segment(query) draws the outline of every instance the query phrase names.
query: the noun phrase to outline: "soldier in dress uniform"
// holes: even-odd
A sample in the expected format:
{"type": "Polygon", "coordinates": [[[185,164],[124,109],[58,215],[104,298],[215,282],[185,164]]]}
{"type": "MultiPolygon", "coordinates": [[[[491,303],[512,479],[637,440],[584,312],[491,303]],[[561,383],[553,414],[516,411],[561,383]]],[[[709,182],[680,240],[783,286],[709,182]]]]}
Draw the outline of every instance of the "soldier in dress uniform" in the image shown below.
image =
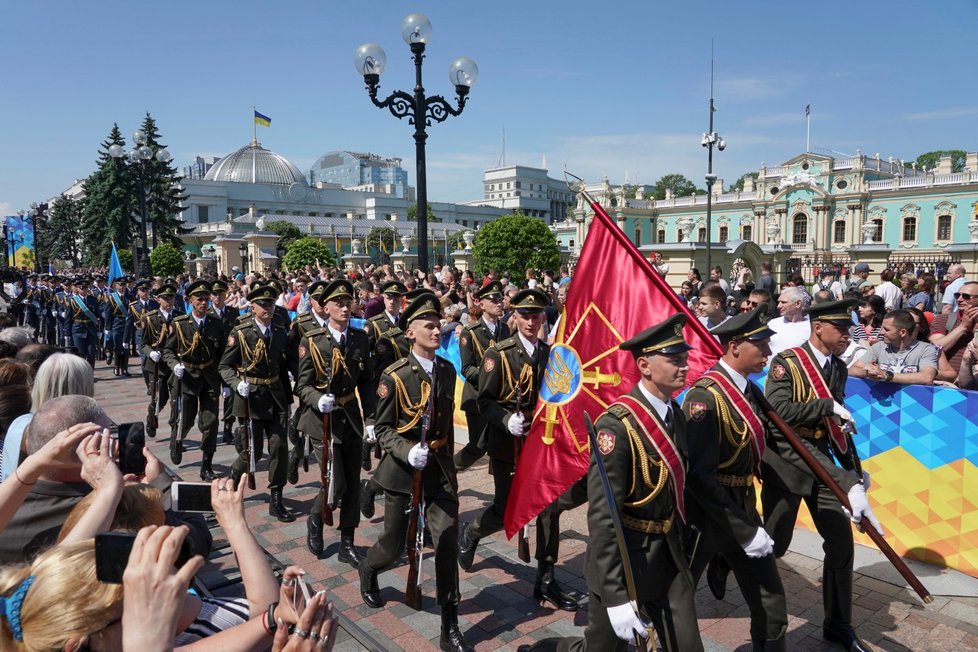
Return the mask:
{"type": "Polygon", "coordinates": [[[409,305],[399,319],[399,325],[413,343],[411,353],[386,369],[381,376],[377,391],[376,427],[380,445],[386,453],[374,474],[376,481],[385,491],[384,533],[370,549],[359,568],[361,594],[368,607],[383,608],[377,576],[400,559],[405,549],[414,474],[420,470],[426,522],[433,537],[435,556],[436,598],[442,613],[440,649],[463,652],[474,650],[464,639],[458,627],[459,577],[457,562],[458,510],[458,485],[452,454],[454,447],[454,394],[456,374],[450,362],[435,355],[440,343],[440,304],[433,294],[423,294],[409,305]],[[432,415],[424,446],[420,442],[425,415],[430,410],[432,415]]]}
{"type": "Polygon", "coordinates": [[[105,334],[105,327],[104,310],[107,298],[108,289],[105,285],[105,277],[101,275],[95,275],[91,281],[91,293],[97,300],[99,309],[96,313],[98,320],[97,357],[101,360],[106,360],[111,365],[113,361],[112,352],[108,344],[108,340],[105,334]]]}
{"type": "Polygon", "coordinates": [[[55,292],[54,277],[49,275],[44,275],[40,290],[40,299],[39,340],[52,345],[57,344],[56,339],[57,310],[55,299],[55,292]]]}
{"type": "Polygon", "coordinates": [[[36,274],[28,274],[23,301],[25,307],[24,316],[24,325],[32,330],[34,339],[37,340],[39,336],[39,320],[40,304],[39,281],[36,274]]]}
{"type": "MultiPolygon", "coordinates": [[[[199,280],[187,286],[187,294],[190,298],[192,311],[177,317],[172,322],[163,351],[163,357],[173,373],[171,381],[175,391],[178,379],[182,389],[182,422],[178,424],[178,438],[172,438],[170,444],[170,457],[174,464],[181,464],[183,449],[182,442],[198,415],[201,434],[201,448],[203,456],[200,471],[201,480],[209,482],[216,478],[212,468],[212,461],[217,442],[217,398],[220,392],[220,379],[217,366],[225,343],[222,323],[208,313],[211,290],[209,281],[199,280]]],[[[176,409],[176,402],[170,408],[176,409]]]]}
{"type": "Polygon", "coordinates": [[[530,650],[625,650],[636,635],[647,637],[646,617],[651,619],[663,649],[669,652],[703,651],[694,604],[695,586],[683,548],[684,493],[687,455],[685,417],[672,396],[685,386],[690,347],[682,336],[687,317],[679,313],[623,342],[619,348],[633,353],[640,375],[639,383],[601,414],[595,425],[598,450],[591,454],[601,456],[623,528],[624,542],[629,553],[637,609],[632,605],[605,487],[594,457],[588,469],[588,544],[586,560],[586,576],[589,589],[588,624],[583,638],[549,639],[532,646],[530,650]]]}
{"type": "MultiPolygon", "coordinates": [[[[366,332],[349,326],[354,290],[352,283],[340,278],[319,289],[315,296],[316,301],[325,307],[329,319],[325,327],[310,332],[299,345],[298,354],[299,360],[296,393],[307,407],[300,418],[299,428],[310,438],[320,463],[324,465],[323,447],[327,435],[332,437],[334,498],[340,503],[339,523],[340,541],[338,559],[356,568],[362,562],[362,554],[354,547],[354,533],[360,522],[359,503],[361,486],[359,480],[364,425],[357,397],[358,389],[364,414],[374,414],[375,390],[369,374],[369,344],[366,332]],[[329,414],[329,434],[323,431],[325,414],[329,414]]],[[[307,545],[312,553],[319,556],[324,549],[322,511],[327,487],[320,487],[307,522],[307,545]]]]}
{"type": "Polygon", "coordinates": [[[457,468],[460,471],[468,468],[486,454],[487,436],[487,422],[480,412],[477,401],[479,374],[485,352],[497,342],[510,338],[509,328],[502,320],[502,284],[494,279],[475,293],[475,297],[479,300],[483,315],[480,319],[465,326],[459,340],[462,374],[466,382],[463,388],[462,402],[461,406],[466,416],[469,442],[453,457],[457,468]]]}
{"type": "Polygon", "coordinates": [[[115,376],[130,376],[128,369],[128,352],[125,337],[129,328],[129,308],[127,300],[128,292],[128,283],[125,277],[121,277],[113,281],[115,288],[108,292],[107,299],[103,304],[102,311],[103,321],[105,330],[104,334],[108,337],[115,365],[113,372],[115,376]]]}
{"type": "Polygon", "coordinates": [[[70,346],[70,336],[67,327],[69,306],[67,305],[71,295],[70,285],[67,279],[60,279],[56,277],[57,290],[55,294],[55,307],[57,322],[57,340],[56,345],[60,347],[65,347],[70,346]]]}
{"type": "Polygon", "coordinates": [[[159,303],[149,296],[152,283],[149,279],[141,279],[135,283],[135,297],[129,304],[129,322],[134,333],[134,339],[139,357],[145,383],[149,388],[150,378],[147,374],[146,358],[143,349],[143,332],[144,328],[143,319],[148,313],[159,308],[159,303]]]}
{"type": "MultiPolygon", "coordinates": [[[[176,294],[176,286],[165,284],[156,291],[156,307],[152,308],[148,302],[141,310],[141,356],[143,360],[143,374],[146,379],[148,391],[152,391],[152,379],[158,368],[156,412],[160,413],[170,398],[169,385],[172,372],[163,357],[162,353],[173,320],[177,315],[173,307],[173,300],[176,294]]],[[[155,437],[156,429],[147,425],[146,433],[150,437],[155,437]]],[[[150,420],[152,405],[147,407],[147,424],[150,420]]],[[[171,411],[170,424],[175,423],[176,414],[171,411]]]]}
{"type": "MultiPolygon", "coordinates": [[[[239,315],[237,309],[229,309],[226,304],[226,294],[228,290],[228,284],[222,280],[218,279],[211,281],[211,302],[208,313],[222,324],[222,343],[226,340],[236,324],[239,315]]],[[[235,420],[233,410],[233,400],[231,388],[222,382],[221,392],[222,396],[222,419],[223,427],[222,442],[228,444],[233,443],[235,420]]]]}
{"type": "MultiPolygon", "coordinates": [[[[866,491],[869,487],[869,476],[862,471],[860,460],[850,437],[851,415],[844,406],[847,366],[839,356],[848,348],[852,312],[858,303],[855,299],[814,305],[806,310],[812,326],[810,339],[801,346],[783,351],[773,359],[765,390],[771,405],[800,436],[802,442],[848,495],[853,509],[852,520],[858,523],[863,515],[882,532],[867,500],[866,491]]],[[[858,651],[867,649],[852,628],[852,580],[854,552],[850,519],[837,499],[802,460],[779,431],[775,431],[762,469],[763,485],[761,495],[766,529],[775,541],[775,557],[783,556],[790,544],[800,503],[803,498],[823,541],[824,556],[822,586],[824,615],[823,637],[849,650],[858,651]]]]}
{"type": "MultiPolygon", "coordinates": [[[[318,301],[319,294],[330,282],[325,280],[318,280],[309,285],[307,292],[309,299],[310,311],[299,314],[293,322],[289,332],[288,355],[289,372],[294,379],[298,379],[299,346],[311,332],[325,328],[329,319],[325,306],[318,301]]],[[[289,454],[287,481],[294,485],[298,483],[298,471],[306,446],[305,436],[300,429],[301,415],[307,408],[300,398],[296,409],[290,417],[288,427],[288,438],[291,446],[289,454]]]]}
{"type": "Polygon", "coordinates": [[[738,314],[712,330],[719,339],[724,352],[720,360],[690,388],[682,405],[686,416],[689,457],[688,487],[690,523],[698,530],[689,545],[694,581],[698,581],[711,558],[719,552],[733,571],[749,608],[751,619],[750,631],[754,650],[786,650],[787,619],[784,591],[773,554],[774,542],[765,530],[757,512],[754,478],[758,474],[769,436],[767,427],[758,415],[761,411],[750,392],[748,376],[763,369],[770,354],[769,340],[774,333],[767,325],[767,305],[763,304],[750,312],[738,314]]]}
{"type": "MultiPolygon", "coordinates": [[[[384,283],[381,287],[381,294],[384,305],[384,312],[369,319],[366,326],[372,358],[377,344],[385,334],[395,329],[401,330],[398,325],[404,295],[408,292],[406,287],[401,281],[394,280],[384,283]]],[[[377,441],[374,431],[372,414],[367,419],[364,450],[362,454],[361,465],[365,471],[369,471],[371,467],[371,448],[377,441]]],[[[372,372],[375,386],[384,369],[373,367],[372,372]]]]}
{"type": "MultiPolygon", "coordinates": [[[[246,296],[253,310],[244,319],[240,319],[228,337],[220,363],[220,375],[226,385],[235,389],[234,414],[238,419],[244,419],[246,406],[250,415],[251,445],[258,460],[261,456],[267,436],[269,450],[268,485],[270,491],[269,514],[282,522],[292,522],[296,518],[282,503],[282,492],[286,482],[288,452],[285,419],[290,401],[287,362],[288,333],[272,317],[277,289],[267,285],[259,285],[246,296]]],[[[239,455],[232,465],[232,477],[236,484],[249,467],[249,459],[242,445],[239,455]]]]}
{"type": "Polygon", "coordinates": [[[69,302],[69,312],[67,325],[71,333],[71,338],[76,354],[87,359],[93,370],[95,365],[97,341],[101,333],[97,316],[99,309],[98,299],[90,294],[88,290],[91,285],[91,279],[84,277],[75,280],[73,286],[73,292],[69,302]]]}
{"type": "MultiPolygon", "coordinates": [[[[544,309],[549,303],[547,296],[538,289],[526,289],[513,296],[512,304],[516,312],[517,334],[497,343],[486,351],[480,372],[478,405],[488,424],[487,448],[490,458],[495,490],[493,501],[471,522],[464,525],[459,541],[459,565],[467,572],[471,567],[479,540],[502,529],[504,516],[518,456],[523,440],[531,425],[532,413],[537,401],[549,354],[549,346],[536,337],[545,318],[544,309]]],[[[572,611],[579,609],[579,602],[561,588],[553,574],[559,535],[558,500],[537,517],[537,550],[538,570],[534,591],[536,599],[552,602],[557,608],[572,611]]]]}

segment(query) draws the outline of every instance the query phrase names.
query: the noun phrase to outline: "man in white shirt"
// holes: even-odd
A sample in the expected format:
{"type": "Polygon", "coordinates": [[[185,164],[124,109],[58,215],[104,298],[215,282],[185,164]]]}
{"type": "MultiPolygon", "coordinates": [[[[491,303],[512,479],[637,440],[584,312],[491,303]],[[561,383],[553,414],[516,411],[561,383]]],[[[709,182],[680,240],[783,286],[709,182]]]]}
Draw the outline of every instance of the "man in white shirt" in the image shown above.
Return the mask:
{"type": "MultiPolygon", "coordinates": [[[[826,290],[832,293],[834,300],[841,300],[843,297],[843,288],[840,282],[835,279],[835,272],[830,269],[823,269],[820,275],[820,280],[813,284],[811,294],[814,297],[819,291],[826,290]]],[[[900,293],[898,287],[896,292],[900,293]]]]}
{"type": "Polygon", "coordinates": [[[730,291],[729,283],[722,277],[722,269],[720,266],[716,266],[710,270],[710,280],[718,283],[723,290],[725,295],[729,295],[730,291]]]}
{"type": "Polygon", "coordinates": [[[721,324],[729,318],[725,313],[726,295],[721,287],[715,283],[710,283],[701,289],[696,306],[696,311],[699,319],[708,329],[712,329],[721,324]]]}
{"type": "Polygon", "coordinates": [[[892,282],[895,275],[892,269],[884,269],[880,274],[881,282],[875,289],[875,294],[883,298],[887,313],[891,310],[902,308],[903,302],[903,296],[899,287],[892,282]]]}
{"type": "Polygon", "coordinates": [[[768,327],[776,333],[771,338],[770,345],[772,357],[784,350],[802,345],[806,341],[810,338],[811,332],[810,322],[803,312],[808,301],[808,297],[803,288],[797,287],[788,287],[783,290],[778,298],[777,304],[781,317],[768,322],[768,327]]]}
{"type": "Polygon", "coordinates": [[[957,262],[949,267],[947,277],[952,281],[947,287],[943,295],[941,303],[941,314],[949,314],[957,312],[958,306],[954,294],[960,291],[961,286],[968,280],[965,277],[965,267],[957,262]]]}

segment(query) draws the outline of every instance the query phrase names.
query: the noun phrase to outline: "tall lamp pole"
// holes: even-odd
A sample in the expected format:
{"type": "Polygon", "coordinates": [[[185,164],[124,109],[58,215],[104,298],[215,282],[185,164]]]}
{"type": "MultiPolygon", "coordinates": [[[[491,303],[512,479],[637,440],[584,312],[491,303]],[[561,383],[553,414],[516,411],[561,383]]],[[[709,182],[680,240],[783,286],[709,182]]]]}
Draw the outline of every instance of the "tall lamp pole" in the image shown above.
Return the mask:
{"type": "Polygon", "coordinates": [[[386,54],[379,45],[370,43],[359,46],[355,54],[355,68],[363,76],[372,103],[380,109],[387,108],[398,120],[408,117],[409,123],[415,126],[414,138],[416,146],[418,248],[418,267],[429,272],[425,146],[427,137],[426,127],[431,125],[432,120],[441,123],[450,116],[459,116],[463,111],[469,91],[477,79],[478,69],[474,61],[462,56],[451,63],[449,71],[450,81],[455,86],[457,105],[456,109],[440,95],[426,97],[422,80],[422,66],[426,46],[431,37],[431,23],[423,14],[409,14],[402,22],[401,29],[403,39],[410,47],[415,64],[416,82],[413,95],[399,90],[395,91],[382,101],[377,99],[380,77],[386,65],[386,54]]]}
{"type": "Polygon", "coordinates": [[[719,152],[725,149],[726,143],[722,137],[714,131],[714,117],[715,107],[712,89],[712,69],[711,72],[711,97],[709,103],[709,132],[702,134],[701,145],[708,149],[708,169],[705,177],[707,192],[706,231],[706,256],[707,276],[711,273],[712,268],[711,257],[712,231],[712,187],[717,178],[713,173],[713,149],[715,145],[719,152]]]}

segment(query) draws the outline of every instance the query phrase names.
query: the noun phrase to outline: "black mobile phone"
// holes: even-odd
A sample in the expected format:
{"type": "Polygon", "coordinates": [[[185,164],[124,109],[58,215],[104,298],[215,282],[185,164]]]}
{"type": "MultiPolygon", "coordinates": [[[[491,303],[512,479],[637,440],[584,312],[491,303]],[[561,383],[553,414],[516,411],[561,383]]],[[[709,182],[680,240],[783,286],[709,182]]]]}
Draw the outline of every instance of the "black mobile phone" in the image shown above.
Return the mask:
{"type": "Polygon", "coordinates": [[[133,422],[116,425],[110,430],[117,431],[119,446],[119,461],[120,471],[124,474],[131,473],[140,476],[145,473],[146,462],[143,451],[145,444],[145,433],[144,424],[140,422],[133,422]]]}
{"type": "Polygon", "coordinates": [[[123,580],[123,574],[129,559],[136,535],[128,532],[103,532],[95,535],[96,576],[99,581],[105,583],[121,584],[123,580]]]}
{"type": "Polygon", "coordinates": [[[207,483],[174,482],[171,486],[171,507],[173,511],[196,512],[213,512],[211,497],[211,485],[207,483]]]}

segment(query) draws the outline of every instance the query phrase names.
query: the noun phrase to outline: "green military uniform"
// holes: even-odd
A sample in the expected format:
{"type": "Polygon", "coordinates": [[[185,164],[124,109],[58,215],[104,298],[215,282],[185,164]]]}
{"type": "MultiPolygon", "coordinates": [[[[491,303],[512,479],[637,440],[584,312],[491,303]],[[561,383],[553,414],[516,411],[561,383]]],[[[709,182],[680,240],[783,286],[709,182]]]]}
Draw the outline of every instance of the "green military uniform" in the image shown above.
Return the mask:
{"type": "MultiPolygon", "coordinates": [[[[357,567],[361,558],[353,545],[353,534],[360,521],[359,502],[361,485],[359,479],[364,424],[357,396],[358,389],[364,413],[373,413],[374,390],[369,377],[369,352],[367,335],[360,329],[349,327],[336,338],[327,323],[327,328],[319,328],[310,332],[299,346],[298,354],[299,360],[296,392],[306,407],[300,418],[299,427],[311,440],[321,463],[324,440],[324,415],[319,409],[320,398],[333,395],[333,408],[329,415],[329,431],[333,445],[333,471],[334,499],[340,503],[339,527],[341,535],[339,559],[357,567]]],[[[322,487],[316,498],[307,523],[310,549],[317,555],[322,553],[322,507],[327,487],[322,487]]],[[[319,303],[352,300],[353,287],[347,280],[337,280],[324,287],[315,297],[319,303]]]]}
{"type": "MultiPolygon", "coordinates": [[[[425,523],[432,535],[435,552],[436,599],[442,610],[441,650],[473,650],[464,641],[457,625],[457,608],[460,598],[456,543],[458,535],[458,484],[452,453],[454,449],[454,402],[456,375],[452,364],[439,356],[429,362],[411,353],[386,369],[381,376],[377,390],[376,429],[379,442],[385,453],[373,477],[385,493],[384,532],[368,552],[360,568],[361,594],[368,605],[375,608],[383,607],[377,583],[377,573],[391,567],[404,553],[415,475],[420,474],[425,523]],[[422,433],[429,453],[426,465],[419,471],[411,465],[409,453],[420,444],[422,433]]],[[[440,306],[433,294],[418,296],[398,321],[402,329],[415,320],[440,315],[440,306]]]]}
{"type": "MultiPolygon", "coordinates": [[[[235,419],[233,411],[233,391],[222,382],[222,409],[223,437],[224,443],[232,443],[235,419]]],[[[223,334],[222,342],[226,340],[235,326],[240,314],[237,308],[229,308],[226,304],[219,309],[212,301],[207,313],[221,322],[223,334]]],[[[211,283],[212,293],[226,293],[229,287],[223,280],[216,280],[211,283]]]]}
{"type": "MultiPolygon", "coordinates": [[[[459,562],[463,570],[470,570],[478,540],[503,529],[504,516],[518,457],[523,443],[523,436],[514,436],[508,429],[509,419],[520,412],[525,416],[523,435],[528,432],[549,356],[549,346],[539,339],[530,355],[520,334],[497,343],[486,351],[480,371],[477,405],[487,423],[487,450],[490,458],[495,490],[493,500],[472,522],[465,525],[460,540],[459,562]]],[[[559,546],[559,513],[586,501],[585,483],[580,480],[537,517],[536,552],[538,571],[534,592],[535,598],[552,600],[560,609],[575,610],[580,606],[577,601],[563,592],[553,574],[559,546]]],[[[534,288],[515,294],[512,301],[513,308],[529,313],[542,312],[549,301],[544,293],[534,288]]]]}
{"type": "MultiPolygon", "coordinates": [[[[824,558],[822,583],[825,630],[829,636],[837,631],[852,636],[852,576],[854,556],[852,526],[839,501],[804,462],[780,432],[775,431],[762,469],[764,482],[761,494],[766,529],[775,540],[775,555],[779,557],[786,552],[791,540],[800,503],[803,498],[823,541],[824,558]]],[[[783,351],[772,360],[764,391],[771,404],[800,437],[801,441],[846,493],[862,480],[860,460],[850,438],[834,420],[834,402],[844,403],[848,367],[839,357],[820,353],[810,341],[797,348],[783,351]],[[807,373],[819,373],[830,396],[819,398],[807,373]],[[829,428],[835,428],[835,438],[829,428]]],[[[852,324],[851,311],[857,302],[850,300],[819,304],[806,311],[812,321],[835,323],[846,330],[852,324]]]]}
{"type": "MultiPolygon", "coordinates": [[[[377,362],[375,358],[377,351],[377,344],[389,331],[396,339],[396,333],[402,332],[397,323],[403,298],[408,292],[405,285],[399,281],[394,280],[384,283],[381,287],[381,293],[385,298],[385,311],[369,319],[366,325],[371,355],[370,370],[372,380],[375,388],[379,380],[379,376],[387,366],[379,367],[384,361],[377,362]],[[397,313],[393,314],[386,310],[386,301],[389,297],[397,306],[397,313]]],[[[361,463],[362,468],[366,471],[370,470],[372,464],[370,454],[373,443],[365,440],[361,463]]],[[[400,348],[394,352],[397,359],[403,358],[407,354],[407,350],[400,348]]],[[[373,426],[373,414],[364,415],[368,425],[373,426]]],[[[400,346],[407,345],[402,336],[400,346]]],[[[380,455],[380,448],[378,443],[378,458],[380,455]]]]}
{"type": "MultiPolygon", "coordinates": [[[[288,334],[274,319],[263,326],[252,313],[245,319],[239,320],[228,337],[219,369],[223,382],[235,391],[234,416],[243,420],[248,413],[251,436],[250,445],[257,461],[262,455],[266,436],[269,450],[268,485],[270,491],[269,514],[284,522],[292,522],[295,518],[282,504],[282,490],[286,482],[288,449],[284,418],[290,402],[286,355],[288,334]],[[242,385],[247,382],[247,395],[242,395],[242,385]]],[[[259,285],[246,296],[250,302],[273,302],[277,296],[275,288],[259,285]]],[[[232,466],[232,476],[236,481],[249,470],[249,458],[243,445],[232,466]]]]}
{"type": "MultiPolygon", "coordinates": [[[[152,380],[156,377],[156,408],[154,414],[152,402],[147,409],[147,424],[157,420],[152,418],[162,411],[170,396],[169,385],[172,372],[162,355],[163,350],[170,328],[170,324],[177,315],[172,309],[165,314],[160,307],[142,312],[141,325],[141,355],[143,362],[143,375],[147,379],[148,391],[152,392],[152,380]],[[161,355],[158,362],[154,361],[150,355],[155,351],[161,355]]],[[[171,285],[163,285],[157,293],[158,297],[173,298],[176,292],[176,287],[171,285]]],[[[146,434],[153,438],[156,434],[156,429],[147,425],[146,434]]],[[[171,409],[170,426],[175,424],[176,412],[171,409]]]]}
{"type": "MultiPolygon", "coordinates": [[[[746,401],[748,416],[762,413],[749,391],[746,396],[738,383],[750,383],[738,374],[733,376],[730,369],[721,361],[691,387],[682,405],[687,419],[687,439],[689,451],[688,497],[690,523],[700,531],[691,544],[691,570],[696,583],[713,555],[720,552],[734,572],[751,614],[751,636],[755,650],[784,650],[787,621],[784,592],[773,553],[749,558],[744,548],[752,543],[762,527],[761,517],[757,514],[754,475],[759,465],[758,448],[762,451],[768,437],[767,428],[761,420],[754,423],[760,432],[755,432],[734,406],[746,401]],[[710,378],[711,371],[719,376],[710,378]]],[[[737,315],[711,331],[721,338],[767,341],[773,333],[766,325],[766,303],[750,312],[737,315]]]]}
{"type": "MultiPolygon", "coordinates": [[[[220,379],[217,366],[224,347],[224,332],[220,321],[206,313],[199,321],[192,313],[180,315],[173,320],[169,329],[162,353],[167,365],[173,372],[171,379],[171,390],[181,403],[174,401],[170,410],[182,412],[182,420],[178,425],[178,438],[171,438],[170,447],[171,460],[176,464],[181,464],[183,449],[182,441],[199,414],[199,428],[202,435],[201,448],[203,455],[200,473],[202,480],[209,481],[215,477],[211,468],[212,459],[217,446],[217,398],[220,391],[220,379]],[[177,379],[178,364],[184,368],[183,377],[177,379]]],[[[203,294],[210,295],[210,283],[200,280],[187,287],[187,296],[203,294]]]]}
{"type": "MultiPolygon", "coordinates": [[[[462,375],[465,379],[461,406],[466,416],[469,441],[455,456],[455,462],[458,469],[467,469],[485,454],[487,445],[487,423],[479,410],[477,398],[478,394],[479,372],[486,351],[500,341],[508,339],[511,335],[508,326],[500,319],[492,327],[484,317],[465,326],[459,340],[459,347],[462,375]]],[[[502,295],[502,287],[499,281],[492,281],[477,292],[475,296],[480,300],[502,295]]]]}

